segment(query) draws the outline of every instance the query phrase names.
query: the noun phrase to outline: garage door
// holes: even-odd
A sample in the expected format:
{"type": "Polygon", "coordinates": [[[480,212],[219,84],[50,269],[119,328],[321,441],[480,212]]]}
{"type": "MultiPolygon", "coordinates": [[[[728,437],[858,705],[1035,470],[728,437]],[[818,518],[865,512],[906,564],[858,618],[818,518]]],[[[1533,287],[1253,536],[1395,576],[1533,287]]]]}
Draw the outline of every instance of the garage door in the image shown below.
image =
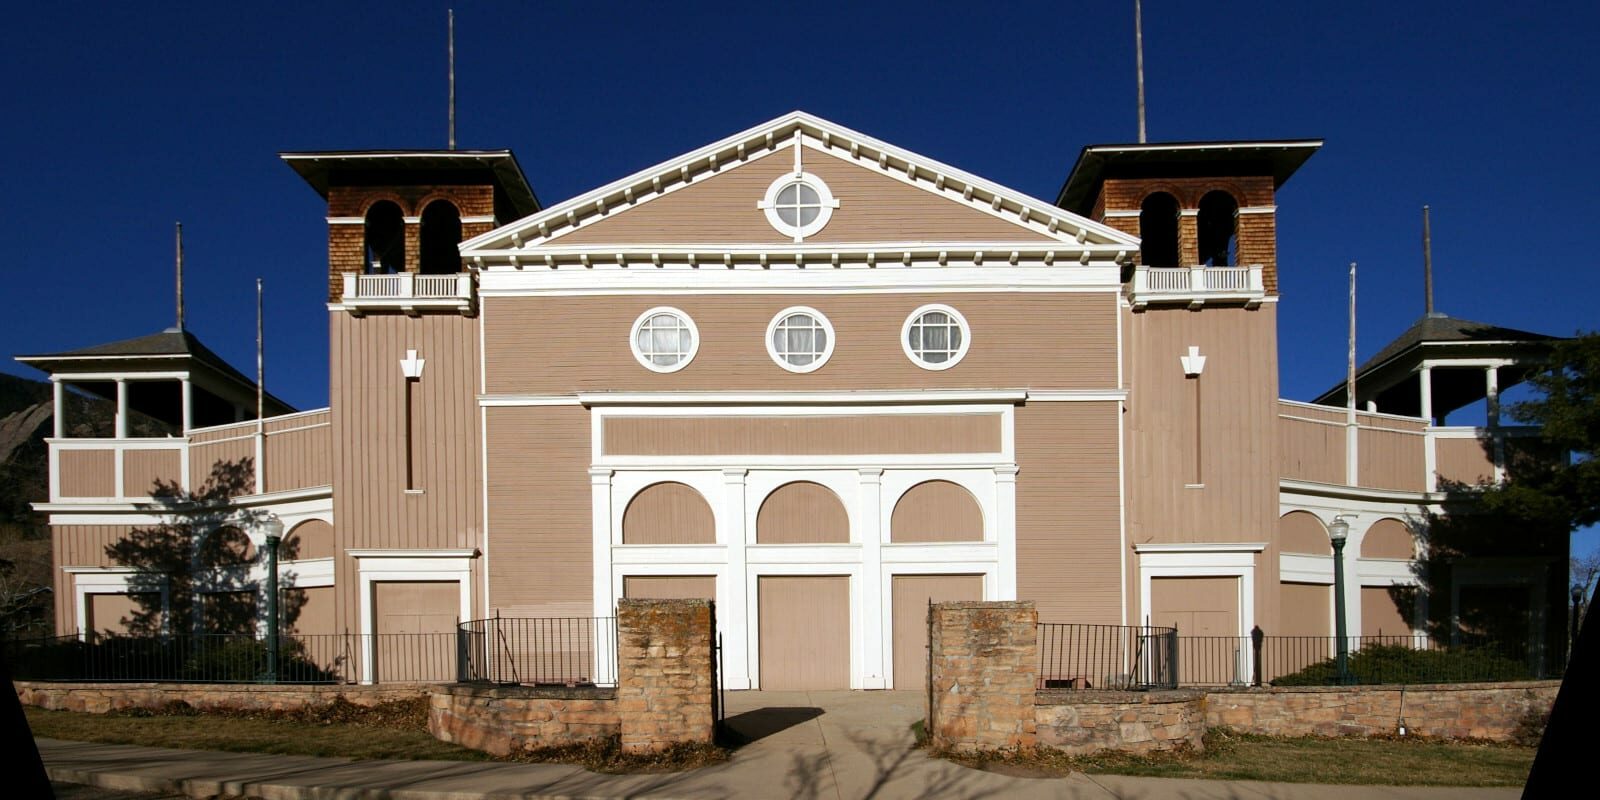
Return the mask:
{"type": "Polygon", "coordinates": [[[715,576],[625,576],[623,580],[623,594],[625,598],[642,599],[715,599],[715,576]]]}
{"type": "Polygon", "coordinates": [[[1176,626],[1180,637],[1179,682],[1194,685],[1222,685],[1249,679],[1248,639],[1239,635],[1239,577],[1159,577],[1151,580],[1151,621],[1154,626],[1169,627],[1176,626]]]}
{"type": "Polygon", "coordinates": [[[160,593],[130,593],[126,594],[90,594],[86,596],[84,629],[91,633],[127,634],[133,632],[127,624],[148,613],[150,625],[142,627],[139,632],[148,634],[160,630],[162,622],[160,611],[160,593]]]}
{"type": "Polygon", "coordinates": [[[923,689],[926,682],[927,656],[927,607],[929,602],[983,600],[983,575],[898,575],[893,577],[892,589],[893,615],[893,689],[923,689]]]}
{"type": "Polygon", "coordinates": [[[758,579],[760,688],[767,690],[845,689],[850,686],[850,613],[849,578],[845,576],[765,576],[758,579]]]}
{"type": "Polygon", "coordinates": [[[434,582],[378,582],[373,585],[373,616],[376,632],[374,675],[378,681],[447,681],[455,679],[455,633],[460,611],[460,587],[457,581],[434,582]]]}

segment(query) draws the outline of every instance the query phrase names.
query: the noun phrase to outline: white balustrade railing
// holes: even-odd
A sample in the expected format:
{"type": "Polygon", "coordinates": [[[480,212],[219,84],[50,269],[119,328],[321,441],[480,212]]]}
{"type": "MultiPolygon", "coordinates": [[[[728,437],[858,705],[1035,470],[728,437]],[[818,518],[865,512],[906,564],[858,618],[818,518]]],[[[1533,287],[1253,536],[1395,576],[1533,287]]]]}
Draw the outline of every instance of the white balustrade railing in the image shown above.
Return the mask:
{"type": "Polygon", "coordinates": [[[412,273],[401,273],[377,275],[367,275],[355,273],[344,273],[344,298],[346,302],[365,300],[469,300],[471,296],[471,277],[466,274],[428,275],[412,273]]]}
{"type": "Polygon", "coordinates": [[[1242,267],[1180,267],[1170,268],[1138,266],[1135,271],[1132,292],[1135,303],[1142,304],[1151,300],[1190,300],[1197,303],[1203,301],[1209,295],[1256,300],[1265,295],[1263,272],[1260,264],[1242,267]]]}

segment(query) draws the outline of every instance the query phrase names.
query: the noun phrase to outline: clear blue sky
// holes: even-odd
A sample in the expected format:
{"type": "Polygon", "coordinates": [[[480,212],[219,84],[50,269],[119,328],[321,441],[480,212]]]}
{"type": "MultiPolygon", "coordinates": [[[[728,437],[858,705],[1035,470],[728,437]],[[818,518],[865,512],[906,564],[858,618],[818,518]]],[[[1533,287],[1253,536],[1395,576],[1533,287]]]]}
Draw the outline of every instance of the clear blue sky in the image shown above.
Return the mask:
{"type": "MultiPolygon", "coordinates": [[[[5,262],[0,354],[51,352],[154,332],[171,323],[172,221],[186,223],[190,329],[247,371],[253,360],[253,278],[268,284],[269,388],[300,408],[326,404],[325,227],[320,199],[275,157],[279,150],[445,146],[445,7],[443,2],[126,4],[18,3],[0,30],[1,253],[5,262]]],[[[1365,359],[1421,313],[1419,207],[1432,204],[1437,306],[1453,315],[1560,335],[1597,327],[1600,268],[1593,259],[1600,205],[1594,132],[1600,128],[1593,40],[1600,16],[1596,3],[1310,3],[1146,1],[1145,34],[1150,137],[1153,141],[1324,137],[1328,144],[1279,194],[1282,394],[1307,400],[1339,380],[1343,370],[1345,265],[1360,261],[1360,352],[1365,359]]],[[[837,4],[457,3],[458,142],[462,148],[512,148],[547,205],[797,107],[1045,199],[1053,198],[1083,144],[1133,141],[1136,135],[1131,2],[837,4]]],[[[31,374],[8,360],[0,370],[31,374]]]]}

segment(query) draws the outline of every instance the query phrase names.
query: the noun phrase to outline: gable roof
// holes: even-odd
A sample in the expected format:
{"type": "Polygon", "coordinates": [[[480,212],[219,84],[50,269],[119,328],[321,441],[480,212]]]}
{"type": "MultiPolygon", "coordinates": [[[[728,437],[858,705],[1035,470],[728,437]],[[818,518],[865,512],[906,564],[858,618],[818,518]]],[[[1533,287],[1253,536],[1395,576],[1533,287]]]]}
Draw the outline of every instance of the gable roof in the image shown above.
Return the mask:
{"type": "Polygon", "coordinates": [[[788,146],[797,135],[805,139],[809,145],[887,174],[903,176],[906,182],[962,203],[1005,214],[1020,224],[1045,234],[1065,251],[1091,249],[1108,251],[1107,257],[1139,249],[1138,238],[1056,207],[1049,203],[798,110],[613,182],[518,221],[467,240],[459,246],[464,256],[480,262],[486,257],[511,254],[541,244],[613,212],[645,202],[763,154],[788,146]]]}

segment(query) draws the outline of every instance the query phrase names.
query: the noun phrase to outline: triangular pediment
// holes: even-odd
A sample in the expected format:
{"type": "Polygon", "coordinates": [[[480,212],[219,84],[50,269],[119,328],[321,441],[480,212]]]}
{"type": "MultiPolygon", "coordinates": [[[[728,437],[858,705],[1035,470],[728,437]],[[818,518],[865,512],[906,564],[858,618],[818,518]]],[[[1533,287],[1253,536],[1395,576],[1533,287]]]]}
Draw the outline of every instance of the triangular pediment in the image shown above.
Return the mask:
{"type": "Polygon", "coordinates": [[[1020,193],[797,111],[464,242],[461,253],[486,267],[506,258],[537,257],[540,251],[610,248],[727,246],[779,250],[798,247],[884,245],[1011,245],[1071,252],[1093,250],[1098,258],[1138,249],[1138,239],[1020,193]],[[797,238],[775,226],[760,205],[771,189],[798,170],[823,182],[836,202],[826,224],[797,238]]]}

